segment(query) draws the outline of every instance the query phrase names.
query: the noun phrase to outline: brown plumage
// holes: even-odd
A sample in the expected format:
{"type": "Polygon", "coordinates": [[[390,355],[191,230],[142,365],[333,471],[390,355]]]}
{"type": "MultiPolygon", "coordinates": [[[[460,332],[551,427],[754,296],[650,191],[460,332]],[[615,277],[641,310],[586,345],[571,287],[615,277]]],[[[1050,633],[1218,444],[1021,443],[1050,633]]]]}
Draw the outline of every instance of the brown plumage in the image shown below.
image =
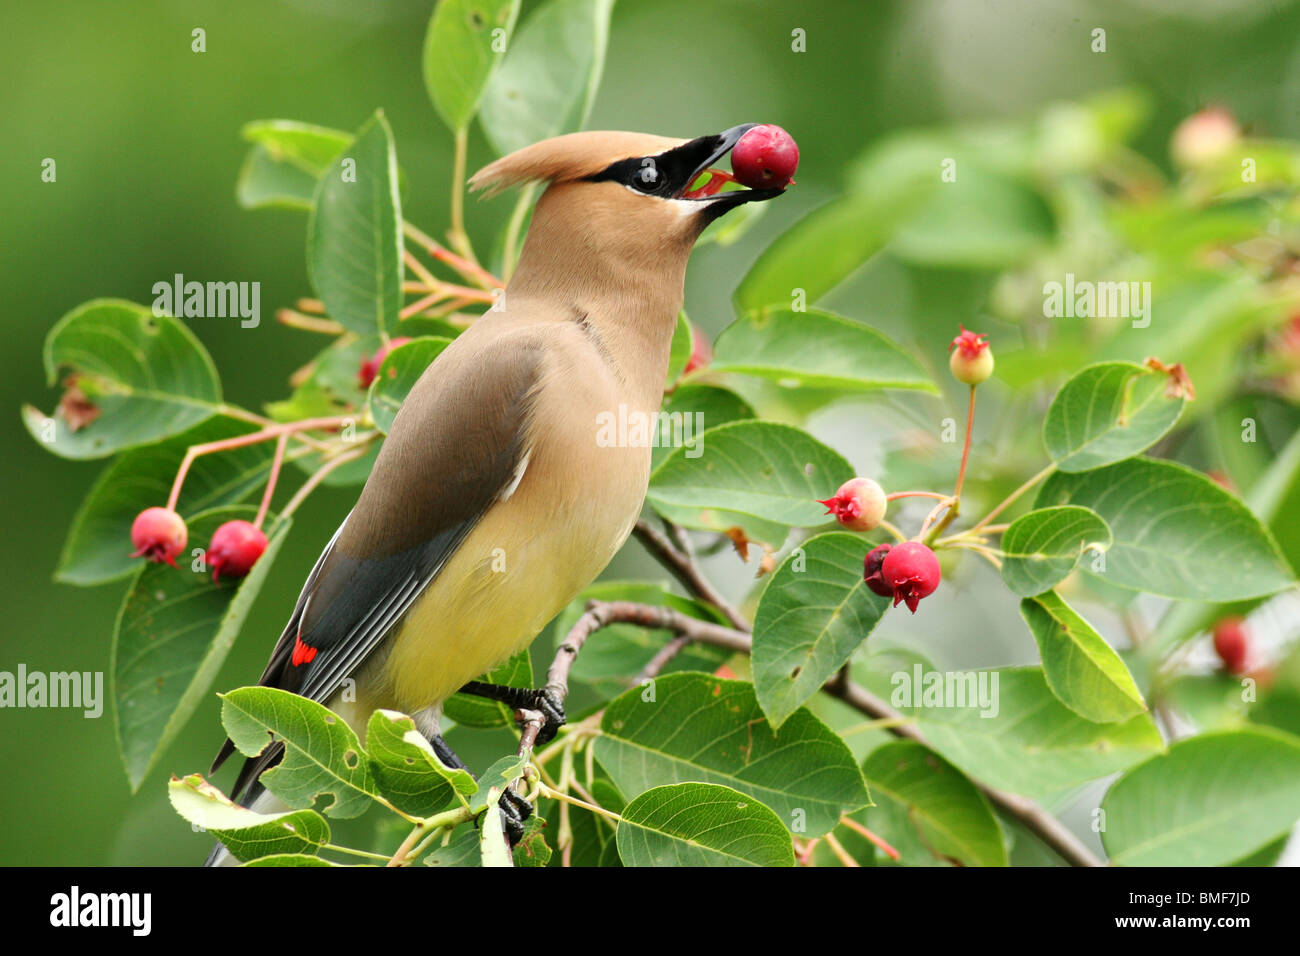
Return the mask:
{"type": "MultiPolygon", "coordinates": [[[[359,730],[377,706],[414,714],[427,733],[435,733],[440,704],[458,689],[529,643],[552,617],[596,577],[625,541],[642,507],[649,473],[651,447],[608,447],[599,440],[599,413],[655,413],[660,405],[689,252],[704,225],[741,201],[768,198],[778,190],[727,193],[709,200],[680,199],[700,170],[724,154],[748,126],[689,141],[622,132],[577,133],[538,143],[486,166],[470,180],[489,193],[530,180],[546,181],[517,268],[500,301],[453,342],[421,376],[396,418],[358,502],[314,569],[260,681],[327,703],[359,730]]],[[[246,763],[235,792],[248,788],[279,756],[271,749],[246,763]]],[[[228,741],[217,763],[233,750],[228,741]]]]}

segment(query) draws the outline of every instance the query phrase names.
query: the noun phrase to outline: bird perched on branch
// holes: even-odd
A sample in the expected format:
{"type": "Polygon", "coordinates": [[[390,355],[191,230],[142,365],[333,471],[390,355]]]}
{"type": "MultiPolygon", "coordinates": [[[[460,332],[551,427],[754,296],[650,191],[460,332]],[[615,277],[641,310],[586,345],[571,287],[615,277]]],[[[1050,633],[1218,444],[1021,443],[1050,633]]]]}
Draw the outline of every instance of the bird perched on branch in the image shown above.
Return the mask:
{"type": "MultiPolygon", "coordinates": [[[[718,191],[695,183],[753,127],[746,125],[687,141],[627,132],[582,132],[542,141],[496,161],[472,176],[471,187],[491,193],[533,180],[548,184],[535,209],[516,271],[497,303],[445,349],[416,382],[395,419],[360,497],[317,561],[259,682],[324,703],[360,733],[377,707],[411,714],[445,764],[464,766],[438,733],[441,704],[462,691],[545,713],[544,741],[565,721],[560,703],[547,691],[479,684],[474,679],[529,645],[546,624],[602,571],[628,537],[642,508],[652,459],[649,443],[623,448],[598,439],[600,412],[654,415],[660,408],[689,252],[705,225],[743,203],[779,196],[784,186],[718,191]]],[[[283,757],[280,744],[247,760],[231,793],[242,804],[262,810],[275,802],[258,778],[283,757]]],[[[509,790],[501,804],[509,837],[516,840],[531,807],[509,790]]],[[[215,760],[213,771],[236,749],[228,739],[215,760]]],[[[228,858],[219,846],[208,863],[228,858]]]]}

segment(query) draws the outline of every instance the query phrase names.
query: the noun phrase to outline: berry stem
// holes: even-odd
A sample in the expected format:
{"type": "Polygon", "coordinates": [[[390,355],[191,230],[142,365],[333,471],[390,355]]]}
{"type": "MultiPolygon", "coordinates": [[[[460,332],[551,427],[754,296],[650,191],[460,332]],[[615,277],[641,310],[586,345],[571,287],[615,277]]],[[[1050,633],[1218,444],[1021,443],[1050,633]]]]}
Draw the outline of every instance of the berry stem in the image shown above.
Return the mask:
{"type": "Polygon", "coordinates": [[[1056,464],[1052,463],[1033,476],[1009,495],[982,519],[970,529],[970,533],[979,532],[987,527],[992,520],[1025,493],[1053,473],[1056,469],[1056,464]]]}
{"type": "Polygon", "coordinates": [[[427,308],[449,298],[457,298],[467,301],[489,303],[493,301],[492,295],[486,292],[458,285],[439,282],[435,290],[422,298],[402,308],[399,314],[399,318],[404,320],[423,311],[427,308]]]}
{"type": "Polygon", "coordinates": [[[320,334],[338,335],[346,331],[341,324],[333,320],[311,316],[288,308],[282,308],[276,311],[275,316],[277,321],[289,327],[320,334]]]}
{"type": "Polygon", "coordinates": [[[329,460],[310,476],[285,505],[279,515],[280,519],[290,517],[315,488],[331,473],[342,466],[361,457],[366,453],[368,443],[362,443],[358,448],[349,450],[329,460]]]}
{"type": "Polygon", "coordinates": [[[898,861],[901,857],[900,853],[889,843],[866,827],[846,815],[840,819],[840,823],[852,830],[875,845],[893,860],[898,861]]]}
{"type": "Polygon", "coordinates": [[[945,500],[948,496],[942,493],[927,491],[906,491],[902,492],[897,492],[886,495],[886,500],[890,501],[908,497],[927,497],[941,500],[945,500]]]}
{"type": "Polygon", "coordinates": [[[218,441],[190,446],[178,470],[168,499],[167,508],[174,511],[186,476],[195,459],[204,455],[246,446],[293,433],[308,430],[331,430],[341,427],[352,419],[348,417],[332,417],[307,419],[268,427],[259,431],[218,441]]]}
{"type": "MultiPolygon", "coordinates": [[[[973,423],[976,401],[976,386],[972,385],[970,390],[968,414],[963,451],[958,475],[953,494],[954,502],[959,501],[966,473],[973,432],[973,423]]],[[[956,504],[951,514],[952,518],[956,516],[956,504]]]]}
{"type": "MultiPolygon", "coordinates": [[[[503,282],[475,261],[451,251],[408,221],[403,223],[403,233],[419,245],[433,258],[449,266],[468,280],[487,290],[503,287],[503,282]]],[[[421,274],[413,267],[412,271],[421,274]]],[[[407,259],[408,267],[411,260],[407,259]]]]}
{"type": "Polygon", "coordinates": [[[265,490],[254,523],[254,528],[260,530],[268,510],[280,473],[289,434],[283,433],[278,437],[275,451],[265,490]]]}
{"type": "Polygon", "coordinates": [[[887,521],[881,520],[878,525],[889,533],[894,536],[897,541],[902,542],[907,541],[906,537],[899,528],[887,521]]]}

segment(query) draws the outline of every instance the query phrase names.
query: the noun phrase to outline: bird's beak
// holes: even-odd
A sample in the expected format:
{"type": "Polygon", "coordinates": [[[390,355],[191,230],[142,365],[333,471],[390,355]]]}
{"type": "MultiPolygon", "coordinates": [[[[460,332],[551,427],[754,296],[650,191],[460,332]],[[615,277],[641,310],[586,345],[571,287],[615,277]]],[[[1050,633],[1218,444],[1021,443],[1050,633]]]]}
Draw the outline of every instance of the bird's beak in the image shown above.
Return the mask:
{"type": "Polygon", "coordinates": [[[665,165],[664,160],[669,158],[671,198],[701,202],[708,218],[712,219],[746,202],[768,200],[783,193],[785,187],[758,189],[744,187],[721,192],[723,186],[734,181],[728,173],[710,167],[731,151],[745,133],[759,124],[743,124],[717,134],[696,138],[660,157],[660,169],[665,165]]]}

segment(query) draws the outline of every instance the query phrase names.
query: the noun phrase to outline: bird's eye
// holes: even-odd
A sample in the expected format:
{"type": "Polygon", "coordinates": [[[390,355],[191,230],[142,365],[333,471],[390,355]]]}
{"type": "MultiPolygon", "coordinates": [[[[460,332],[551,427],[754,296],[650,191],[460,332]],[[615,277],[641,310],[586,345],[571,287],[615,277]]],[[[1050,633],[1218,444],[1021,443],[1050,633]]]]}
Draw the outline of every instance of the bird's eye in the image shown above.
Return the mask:
{"type": "Polygon", "coordinates": [[[642,161],[641,166],[633,172],[631,179],[631,186],[643,192],[650,193],[655,191],[659,186],[662,178],[653,158],[647,158],[642,161]]]}

